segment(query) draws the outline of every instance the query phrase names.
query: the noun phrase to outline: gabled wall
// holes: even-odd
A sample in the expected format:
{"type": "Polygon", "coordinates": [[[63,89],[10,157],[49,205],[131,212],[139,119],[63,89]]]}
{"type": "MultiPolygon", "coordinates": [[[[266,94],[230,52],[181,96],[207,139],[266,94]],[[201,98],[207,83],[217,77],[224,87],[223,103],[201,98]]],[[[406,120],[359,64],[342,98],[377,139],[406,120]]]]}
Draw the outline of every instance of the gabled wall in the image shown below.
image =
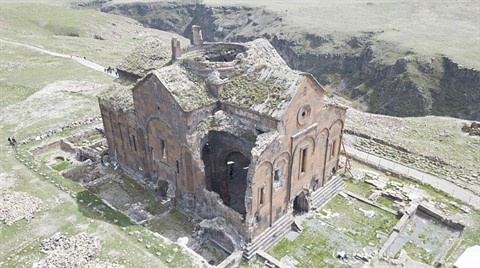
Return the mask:
{"type": "Polygon", "coordinates": [[[247,218],[254,237],[272,225],[282,216],[292,211],[293,199],[305,190],[308,192],[326,185],[332,173],[332,169],[337,167],[339,154],[341,134],[343,129],[343,122],[346,114],[345,109],[331,106],[324,107],[323,97],[324,91],[315,79],[307,74],[305,79],[291,102],[289,107],[284,114],[282,122],[278,126],[279,137],[269,145],[258,158],[251,185],[251,213],[247,218]]]}

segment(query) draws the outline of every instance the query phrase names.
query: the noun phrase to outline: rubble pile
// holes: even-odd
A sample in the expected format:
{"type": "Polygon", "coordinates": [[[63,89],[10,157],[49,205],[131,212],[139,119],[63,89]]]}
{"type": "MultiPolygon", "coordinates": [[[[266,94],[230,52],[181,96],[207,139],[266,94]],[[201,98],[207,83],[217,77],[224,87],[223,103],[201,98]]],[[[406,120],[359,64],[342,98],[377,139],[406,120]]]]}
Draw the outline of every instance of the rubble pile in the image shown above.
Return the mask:
{"type": "Polygon", "coordinates": [[[427,198],[427,194],[422,190],[417,188],[412,185],[400,183],[393,181],[391,181],[383,177],[379,176],[376,178],[366,179],[365,182],[375,187],[375,189],[369,197],[369,199],[373,201],[377,201],[378,197],[383,196],[390,199],[394,200],[397,204],[401,204],[405,205],[405,202],[416,201],[420,201],[423,199],[427,198]]]}
{"type": "Polygon", "coordinates": [[[480,122],[472,122],[470,125],[466,123],[463,123],[461,129],[462,131],[467,133],[471,136],[480,136],[480,122]]]}
{"type": "Polygon", "coordinates": [[[97,260],[94,260],[89,262],[82,268],[123,268],[124,266],[122,265],[113,263],[105,262],[97,260]]]}
{"type": "Polygon", "coordinates": [[[24,219],[28,221],[34,217],[33,214],[44,209],[45,207],[44,203],[38,198],[30,195],[26,193],[22,192],[0,191],[0,221],[4,221],[7,226],[9,226],[19,220],[24,219]]]}
{"type": "MultiPolygon", "coordinates": [[[[88,264],[92,260],[98,256],[100,248],[100,245],[98,239],[85,233],[81,233],[75,236],[69,237],[60,233],[57,233],[42,242],[42,252],[47,254],[47,256],[39,262],[33,265],[34,268],[67,267],[83,267],[88,264]]],[[[113,267],[107,265],[103,267],[113,267]]],[[[90,266],[94,268],[98,266],[90,266]]]]}

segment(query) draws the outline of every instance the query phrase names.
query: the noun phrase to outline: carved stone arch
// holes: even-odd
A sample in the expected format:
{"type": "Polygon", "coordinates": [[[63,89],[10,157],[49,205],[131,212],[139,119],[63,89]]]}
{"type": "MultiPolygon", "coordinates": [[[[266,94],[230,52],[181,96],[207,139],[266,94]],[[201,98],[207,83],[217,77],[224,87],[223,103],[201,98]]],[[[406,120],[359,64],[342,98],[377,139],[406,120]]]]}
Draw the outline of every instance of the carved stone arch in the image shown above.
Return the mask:
{"type": "Polygon", "coordinates": [[[160,121],[164,124],[171,130],[172,128],[168,123],[159,117],[157,116],[149,116],[147,120],[145,126],[146,126],[145,128],[147,133],[149,130],[149,126],[151,121],[156,120],[160,121]]]}
{"type": "Polygon", "coordinates": [[[330,135],[334,137],[335,136],[340,135],[343,129],[344,124],[343,120],[339,119],[332,123],[333,124],[329,127],[329,131],[330,135]],[[336,131],[338,130],[339,130],[337,134],[336,131]]]}
{"type": "Polygon", "coordinates": [[[283,186],[287,182],[289,174],[290,174],[290,164],[291,158],[289,153],[287,152],[283,152],[274,160],[273,167],[273,179],[272,181],[273,189],[277,189],[283,186]]]}
{"type": "Polygon", "coordinates": [[[273,169],[273,165],[270,161],[266,160],[264,161],[263,161],[258,165],[256,166],[255,177],[256,179],[257,175],[259,175],[262,173],[258,173],[263,169],[265,169],[263,175],[266,175],[271,174],[271,173],[273,169]]]}
{"type": "Polygon", "coordinates": [[[318,157],[317,156],[318,162],[316,166],[318,172],[315,183],[316,187],[323,187],[325,184],[325,169],[327,161],[327,157],[329,146],[329,138],[330,132],[328,128],[323,128],[322,130],[318,132],[316,138],[318,157]]]}
{"type": "Polygon", "coordinates": [[[268,227],[272,225],[272,185],[272,180],[273,164],[269,161],[265,160],[260,163],[256,168],[254,178],[255,178],[253,192],[255,202],[253,203],[255,213],[254,216],[256,222],[263,225],[268,223],[268,227]]]}
{"type": "Polygon", "coordinates": [[[294,156],[295,158],[296,154],[297,156],[300,149],[306,147],[304,146],[308,146],[311,149],[309,153],[313,153],[314,152],[316,147],[315,140],[312,136],[306,136],[303,141],[297,144],[297,145],[294,150],[294,156]]]}
{"type": "Polygon", "coordinates": [[[332,123],[332,124],[329,129],[330,136],[329,137],[329,145],[330,149],[329,152],[330,156],[329,159],[331,160],[336,158],[334,157],[338,156],[338,155],[340,148],[340,141],[343,129],[343,120],[339,119],[332,123]]]}
{"type": "Polygon", "coordinates": [[[329,128],[323,128],[321,131],[317,132],[316,137],[316,141],[317,145],[321,144],[322,141],[327,141],[329,136],[329,128]]]}
{"type": "MultiPolygon", "coordinates": [[[[315,140],[312,136],[308,136],[304,138],[304,140],[297,145],[294,150],[293,158],[292,163],[292,169],[296,162],[296,166],[297,167],[299,176],[303,173],[305,173],[301,171],[309,167],[312,163],[312,162],[308,160],[314,158],[315,146],[315,140]],[[305,156],[303,154],[306,152],[305,156]],[[306,156],[309,158],[304,158],[306,156]]],[[[297,170],[292,170],[292,172],[297,172],[297,170]]]]}

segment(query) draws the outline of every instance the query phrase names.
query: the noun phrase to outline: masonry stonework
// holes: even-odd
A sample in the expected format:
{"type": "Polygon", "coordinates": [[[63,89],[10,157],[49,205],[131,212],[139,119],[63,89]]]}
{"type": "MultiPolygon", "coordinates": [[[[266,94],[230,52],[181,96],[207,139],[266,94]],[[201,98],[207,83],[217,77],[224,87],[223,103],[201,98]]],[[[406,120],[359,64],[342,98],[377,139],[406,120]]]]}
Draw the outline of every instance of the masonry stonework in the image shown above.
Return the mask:
{"type": "MultiPolygon", "coordinates": [[[[262,39],[246,43],[212,43],[202,42],[200,28],[194,27],[195,34],[192,46],[183,55],[174,50],[174,61],[149,73],[130,87],[115,86],[100,97],[100,106],[110,154],[120,166],[153,190],[158,197],[168,201],[189,216],[207,220],[220,219],[229,233],[219,237],[220,232],[206,228],[205,235],[219,238],[217,242],[234,251],[251,242],[286,215],[309,209],[308,197],[317,190],[328,186],[330,180],[337,170],[346,108],[333,103],[324,96],[325,92],[319,83],[309,74],[291,70],[267,41],[262,39]]],[[[174,40],[171,48],[179,50],[178,40],[174,40]]]]}

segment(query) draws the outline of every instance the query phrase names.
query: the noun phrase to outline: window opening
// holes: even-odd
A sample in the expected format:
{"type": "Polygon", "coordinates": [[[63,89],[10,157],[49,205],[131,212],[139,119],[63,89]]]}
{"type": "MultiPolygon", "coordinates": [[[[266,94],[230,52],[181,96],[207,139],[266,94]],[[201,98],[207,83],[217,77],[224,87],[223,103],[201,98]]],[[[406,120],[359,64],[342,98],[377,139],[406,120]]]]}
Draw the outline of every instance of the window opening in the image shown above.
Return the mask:
{"type": "Polygon", "coordinates": [[[166,156],[166,149],[165,142],[162,138],[162,140],[160,140],[160,144],[162,153],[162,158],[164,158],[165,160],[166,156]]]}
{"type": "Polygon", "coordinates": [[[280,180],[280,169],[276,169],[274,172],[274,180],[275,182],[279,182],[280,180]]]}
{"type": "Polygon", "coordinates": [[[137,151],[136,140],[134,135],[132,135],[132,139],[134,148],[134,151],[137,151]]]}
{"type": "Polygon", "coordinates": [[[331,155],[331,157],[334,157],[335,156],[335,152],[337,143],[337,141],[333,141],[331,155]]]}
{"type": "Polygon", "coordinates": [[[152,158],[155,159],[155,154],[152,146],[150,146],[150,153],[152,154],[152,158]]]}
{"type": "Polygon", "coordinates": [[[302,173],[306,172],[307,160],[307,149],[309,148],[302,148],[301,151],[301,160],[300,158],[301,167],[300,172],[302,173]]]}
{"type": "Polygon", "coordinates": [[[264,205],[264,197],[265,187],[261,187],[259,190],[259,204],[260,206],[264,205]]]}

